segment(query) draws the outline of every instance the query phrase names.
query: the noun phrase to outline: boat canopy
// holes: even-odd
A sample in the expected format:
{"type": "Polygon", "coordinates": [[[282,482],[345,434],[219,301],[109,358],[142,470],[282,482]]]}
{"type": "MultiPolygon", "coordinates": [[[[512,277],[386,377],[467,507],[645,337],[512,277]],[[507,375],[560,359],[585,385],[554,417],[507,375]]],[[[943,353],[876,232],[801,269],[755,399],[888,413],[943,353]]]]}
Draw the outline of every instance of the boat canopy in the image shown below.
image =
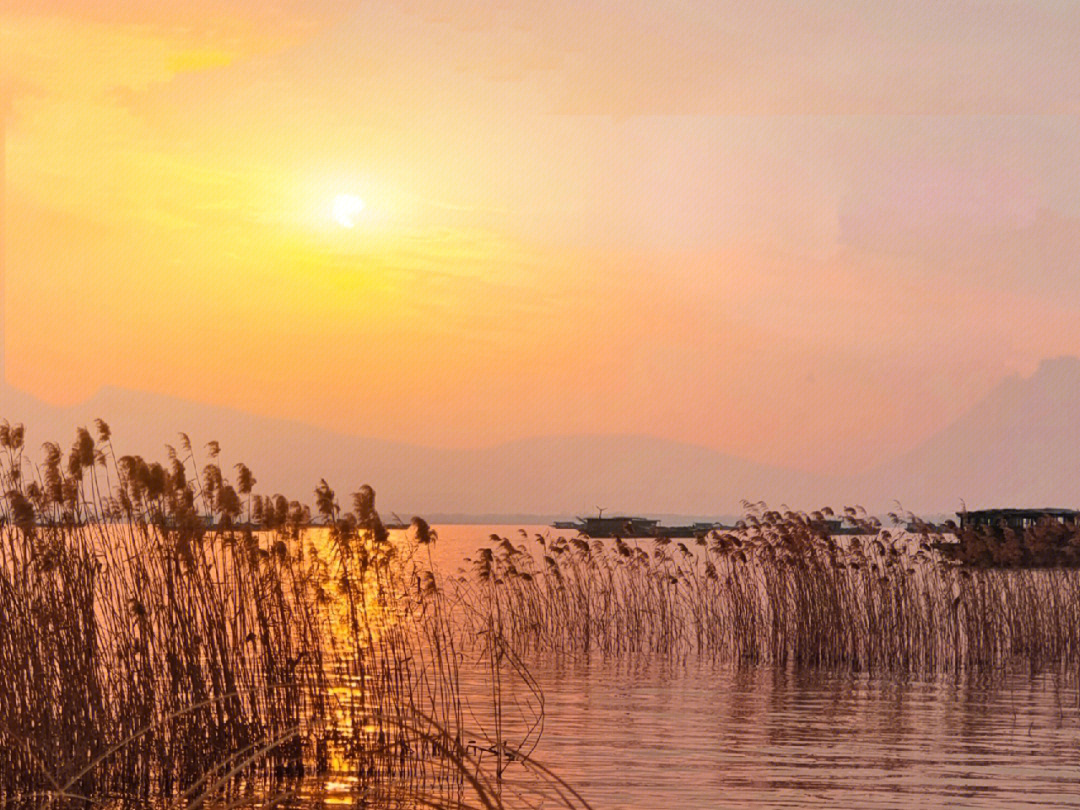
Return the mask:
{"type": "Polygon", "coordinates": [[[1006,527],[1014,529],[1023,529],[1045,520],[1053,520],[1064,525],[1075,525],[1080,523],[1080,511],[1070,509],[1054,508],[1032,509],[1005,508],[958,512],[961,528],[996,527],[1006,527]]]}

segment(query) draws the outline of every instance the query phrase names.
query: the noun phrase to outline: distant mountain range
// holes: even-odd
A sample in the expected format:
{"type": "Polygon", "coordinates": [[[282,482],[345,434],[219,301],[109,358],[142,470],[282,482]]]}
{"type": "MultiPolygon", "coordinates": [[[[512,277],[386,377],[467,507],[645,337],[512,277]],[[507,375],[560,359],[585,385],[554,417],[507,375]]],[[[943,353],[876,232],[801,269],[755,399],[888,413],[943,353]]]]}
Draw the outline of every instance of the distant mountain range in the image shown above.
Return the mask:
{"type": "Polygon", "coordinates": [[[221,442],[225,467],[242,460],[254,470],[260,492],[281,492],[310,501],[313,488],[324,477],[343,497],[366,482],[375,487],[381,511],[461,519],[534,516],[538,519],[594,512],[595,508],[652,515],[716,516],[738,514],[742,498],[801,508],[859,503],[876,512],[895,509],[895,501],[921,514],[957,510],[962,500],[969,506],[1080,506],[1080,358],[1047,359],[1030,378],[1009,377],[961,418],[900,458],[867,472],[845,477],[819,476],[755,463],[707,449],[645,436],[571,436],[529,439],[476,450],[442,450],[341,434],[296,422],[258,417],[246,413],[148,393],[108,388],[76,406],[58,409],[12,388],[1,389],[0,418],[26,424],[31,449],[50,439],[69,445],[77,425],[88,426],[99,416],[112,426],[117,451],[164,459],[166,443],[178,444],[178,430],[186,431],[198,448],[213,438],[221,442]]]}

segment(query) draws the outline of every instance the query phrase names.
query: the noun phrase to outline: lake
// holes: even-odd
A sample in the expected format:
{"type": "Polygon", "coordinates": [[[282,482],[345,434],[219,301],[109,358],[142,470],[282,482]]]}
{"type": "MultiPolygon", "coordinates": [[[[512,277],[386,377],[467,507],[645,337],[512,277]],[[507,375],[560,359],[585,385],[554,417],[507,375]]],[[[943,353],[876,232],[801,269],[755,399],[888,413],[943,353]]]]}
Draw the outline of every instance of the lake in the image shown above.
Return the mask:
{"type": "MultiPolygon", "coordinates": [[[[738,668],[697,660],[556,660],[544,657],[527,662],[545,695],[545,725],[534,756],[554,768],[598,809],[818,807],[841,808],[1013,807],[1080,807],[1080,720],[1076,691],[1047,676],[1014,675],[984,682],[947,676],[928,680],[868,677],[817,671],[779,671],[770,667],[738,668]]],[[[520,539],[518,526],[440,526],[433,551],[438,567],[453,571],[493,534],[520,539]]],[[[543,526],[525,526],[528,535],[560,532],[543,526]]],[[[465,684],[482,704],[482,687],[465,684]]],[[[513,784],[513,765],[506,774],[513,784]]]]}

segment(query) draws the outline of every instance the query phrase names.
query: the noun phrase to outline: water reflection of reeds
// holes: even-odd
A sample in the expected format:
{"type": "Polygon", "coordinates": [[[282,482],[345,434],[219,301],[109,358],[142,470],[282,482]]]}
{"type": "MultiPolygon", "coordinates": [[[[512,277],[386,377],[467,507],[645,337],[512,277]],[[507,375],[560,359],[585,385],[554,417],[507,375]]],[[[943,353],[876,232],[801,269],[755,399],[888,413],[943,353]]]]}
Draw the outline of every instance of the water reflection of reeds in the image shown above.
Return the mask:
{"type": "MultiPolygon", "coordinates": [[[[506,754],[530,738],[510,739],[501,724],[474,746],[499,752],[490,768],[478,760],[464,714],[458,672],[467,651],[491,656],[493,713],[501,717],[499,677],[513,677],[500,658],[501,642],[486,639],[481,649],[447,615],[446,600],[423,550],[435,537],[419,519],[407,539],[390,541],[375,509],[373,490],[363,486],[345,512],[325,481],[316,490],[315,513],[298,501],[257,495],[253,472],[239,463],[228,477],[211,442],[208,462],[199,464],[185,435],[164,464],[114,454],[108,425],[98,421],[96,437],[81,429],[69,453],[47,443],[40,463],[26,453],[22,426],[0,426],[0,661],[0,802],[28,806],[61,802],[174,803],[196,808],[206,803],[288,803],[313,785],[348,786],[351,799],[370,807],[501,807],[506,754]]],[[[563,807],[582,803],[538,763],[521,765],[564,796],[563,807]]]]}

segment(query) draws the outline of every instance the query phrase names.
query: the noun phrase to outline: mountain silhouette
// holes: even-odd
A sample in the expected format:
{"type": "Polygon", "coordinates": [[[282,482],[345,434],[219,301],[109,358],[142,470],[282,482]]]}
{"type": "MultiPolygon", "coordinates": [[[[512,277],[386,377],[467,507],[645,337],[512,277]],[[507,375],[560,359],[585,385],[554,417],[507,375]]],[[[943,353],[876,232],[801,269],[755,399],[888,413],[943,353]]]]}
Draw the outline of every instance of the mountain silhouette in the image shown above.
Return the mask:
{"type": "Polygon", "coordinates": [[[1080,358],[1062,357],[1043,361],[1031,377],[1009,376],[964,415],[911,451],[863,476],[854,476],[845,483],[850,492],[862,491],[875,505],[895,497],[906,507],[920,511],[954,511],[961,508],[961,498],[966,508],[1080,506],[1080,358]]]}
{"type": "Polygon", "coordinates": [[[180,430],[188,434],[197,453],[212,439],[221,442],[223,470],[241,460],[254,471],[260,493],[280,492],[307,501],[320,478],[325,478],[342,498],[367,482],[377,490],[381,510],[406,515],[560,515],[592,513],[598,504],[608,509],[661,514],[706,515],[739,514],[741,497],[776,502],[792,493],[802,495],[812,488],[813,476],[753,463],[703,448],[645,436],[562,436],[521,440],[481,449],[438,449],[342,434],[297,422],[256,416],[245,412],[143,392],[106,387],[85,402],[69,407],[55,407],[8,387],[0,403],[0,418],[27,426],[27,445],[33,457],[43,441],[57,441],[66,449],[78,426],[91,427],[98,416],[111,426],[116,454],[137,453],[151,460],[166,458],[165,444],[178,445],[180,430]]]}
{"type": "Polygon", "coordinates": [[[608,510],[657,515],[738,515],[742,498],[802,509],[859,504],[878,514],[901,505],[920,514],[957,511],[961,506],[1080,506],[1080,358],[1064,357],[1044,361],[1031,377],[1009,376],[962,417],[904,455],[867,472],[841,477],[823,476],[759,464],[705,448],[641,435],[540,437],[478,449],[439,449],[343,434],[293,421],[276,419],[151,393],[106,387],[85,402],[69,407],[54,407],[10,387],[2,388],[0,418],[25,423],[31,456],[47,439],[68,446],[77,426],[90,426],[98,416],[110,424],[117,453],[138,453],[151,460],[165,458],[165,444],[179,445],[179,431],[188,433],[197,452],[213,439],[222,443],[222,466],[228,474],[236,461],[250,465],[258,480],[257,490],[307,500],[321,477],[326,479],[342,499],[366,482],[375,488],[385,513],[466,516],[524,515],[547,516],[592,513],[598,505],[608,510]]]}

